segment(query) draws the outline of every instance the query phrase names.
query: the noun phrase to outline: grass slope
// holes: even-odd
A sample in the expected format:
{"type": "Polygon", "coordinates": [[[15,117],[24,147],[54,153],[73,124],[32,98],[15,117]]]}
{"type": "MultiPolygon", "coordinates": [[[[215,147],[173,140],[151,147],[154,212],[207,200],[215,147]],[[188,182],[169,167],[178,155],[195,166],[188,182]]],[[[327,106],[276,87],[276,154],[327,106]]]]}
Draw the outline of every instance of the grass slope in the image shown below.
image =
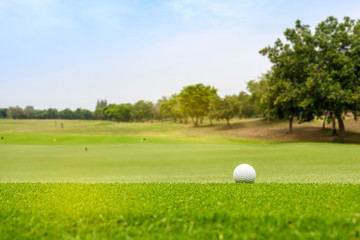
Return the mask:
{"type": "MultiPolygon", "coordinates": [[[[252,119],[238,120],[232,120],[232,128],[228,128],[224,122],[216,122],[212,127],[207,123],[202,124],[199,128],[193,128],[191,124],[186,125],[172,122],[148,123],[119,123],[107,121],[52,120],[0,120],[0,134],[7,137],[12,135],[39,136],[50,137],[51,139],[66,135],[71,136],[81,136],[85,135],[98,136],[119,136],[142,137],[166,137],[170,138],[187,137],[207,137],[246,139],[251,139],[259,141],[274,142],[330,142],[337,141],[337,136],[331,136],[331,127],[329,124],[325,130],[322,129],[322,121],[315,121],[298,124],[294,123],[294,134],[288,134],[288,121],[273,121],[268,125],[265,120],[259,119],[252,119]],[[61,123],[65,125],[61,129],[61,123]]],[[[346,131],[346,142],[353,143],[360,143],[360,121],[349,119],[345,121],[346,131]]]]}

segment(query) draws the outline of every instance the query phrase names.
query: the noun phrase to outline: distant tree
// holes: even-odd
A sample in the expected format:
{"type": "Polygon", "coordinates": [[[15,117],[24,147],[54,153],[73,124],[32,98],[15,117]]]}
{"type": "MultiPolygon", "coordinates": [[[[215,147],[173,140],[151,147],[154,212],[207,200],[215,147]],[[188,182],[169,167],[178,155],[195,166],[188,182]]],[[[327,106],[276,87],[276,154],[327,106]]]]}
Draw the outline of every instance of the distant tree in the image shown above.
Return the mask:
{"type": "Polygon", "coordinates": [[[197,85],[192,85],[184,87],[182,91],[180,92],[179,96],[179,100],[182,109],[185,113],[189,114],[193,121],[194,126],[198,128],[199,120],[201,119],[209,113],[209,106],[211,98],[217,93],[217,89],[210,86],[205,86],[202,84],[195,84],[197,85]]]}
{"type": "Polygon", "coordinates": [[[95,109],[94,114],[94,118],[98,120],[102,120],[105,119],[105,116],[103,111],[104,109],[107,105],[107,101],[105,100],[97,100],[96,108],[95,109]]]}
{"type": "Polygon", "coordinates": [[[53,108],[49,108],[47,111],[48,118],[51,119],[57,119],[59,115],[58,110],[53,108]]]}
{"type": "Polygon", "coordinates": [[[81,119],[88,120],[92,120],[93,118],[93,113],[89,110],[85,109],[81,109],[81,119]]]}
{"type": "Polygon", "coordinates": [[[81,108],[77,108],[74,112],[73,110],[73,117],[71,118],[76,119],[82,119],[82,113],[81,108]]]}
{"type": "Polygon", "coordinates": [[[266,83],[267,79],[263,74],[259,79],[258,81],[252,80],[247,83],[247,90],[250,94],[248,98],[247,99],[247,103],[252,110],[253,111],[253,115],[258,116],[264,116],[265,110],[265,106],[262,104],[261,99],[262,98],[266,91],[266,83]]]}
{"type": "Polygon", "coordinates": [[[47,119],[49,118],[48,113],[48,111],[46,110],[34,110],[34,118],[39,119],[47,119]]]}
{"type": "Polygon", "coordinates": [[[240,103],[237,96],[235,95],[231,95],[233,96],[225,96],[223,100],[222,99],[223,105],[222,116],[227,122],[227,124],[230,128],[230,120],[239,114],[240,107],[240,103]]]}
{"type": "Polygon", "coordinates": [[[23,109],[24,118],[30,119],[34,118],[34,107],[32,106],[26,106],[24,110],[23,109]]]}
{"type": "Polygon", "coordinates": [[[184,110],[181,106],[179,97],[177,96],[179,95],[174,94],[166,101],[161,103],[160,106],[160,111],[162,115],[173,118],[174,122],[177,122],[177,120],[185,122],[186,124],[187,120],[187,116],[184,110]]]}
{"type": "Polygon", "coordinates": [[[208,118],[210,119],[210,123],[212,126],[212,120],[221,120],[222,118],[222,113],[221,113],[223,105],[222,103],[222,99],[216,94],[211,97],[209,104],[209,109],[208,118]]]}
{"type": "Polygon", "coordinates": [[[9,107],[7,110],[7,117],[10,118],[15,119],[19,119],[24,118],[24,113],[22,108],[18,106],[14,107],[9,107]]]}
{"type": "Polygon", "coordinates": [[[113,121],[124,122],[130,122],[131,120],[131,115],[132,105],[130,104],[121,104],[117,105],[115,104],[111,104],[104,108],[104,112],[107,118],[113,120],[113,121]]]}
{"type": "Polygon", "coordinates": [[[131,110],[131,115],[133,120],[136,121],[150,120],[154,119],[154,106],[152,102],[151,101],[147,101],[141,100],[134,104],[131,110]]]}
{"type": "Polygon", "coordinates": [[[227,121],[227,125],[231,128],[230,121],[230,120],[239,114],[240,106],[240,102],[238,98],[238,96],[234,95],[230,96],[225,96],[223,99],[217,96],[215,96],[211,99],[210,103],[210,107],[209,118],[218,120],[223,119],[227,121]]]}
{"type": "Polygon", "coordinates": [[[72,110],[68,108],[63,110],[59,113],[61,114],[59,114],[62,119],[74,119],[74,114],[72,110]]]}
{"type": "Polygon", "coordinates": [[[7,110],[9,109],[5,108],[0,108],[0,118],[6,118],[7,116],[7,110]]]}

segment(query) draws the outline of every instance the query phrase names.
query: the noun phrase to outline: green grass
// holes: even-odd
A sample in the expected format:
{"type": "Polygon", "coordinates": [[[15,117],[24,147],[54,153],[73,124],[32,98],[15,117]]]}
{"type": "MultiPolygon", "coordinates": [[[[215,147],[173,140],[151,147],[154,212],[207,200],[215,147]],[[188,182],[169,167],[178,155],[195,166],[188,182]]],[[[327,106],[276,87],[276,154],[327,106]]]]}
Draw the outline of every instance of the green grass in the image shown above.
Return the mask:
{"type": "Polygon", "coordinates": [[[187,126],[169,123],[140,123],[132,124],[92,121],[64,121],[66,128],[60,129],[60,122],[27,120],[23,121],[0,120],[0,135],[4,137],[0,142],[0,239],[301,239],[360,239],[360,145],[352,144],[317,143],[310,142],[282,143],[249,139],[227,135],[222,136],[210,128],[196,129],[187,126]],[[255,184],[235,184],[232,179],[232,171],[240,163],[250,163],[256,170],[257,175],[255,184]]]}
{"type": "Polygon", "coordinates": [[[0,205],[0,235],[2,239],[123,239],[354,239],[359,238],[360,226],[360,191],[358,185],[328,184],[199,184],[170,183],[102,184],[50,184],[9,183],[0,185],[1,200],[0,205]]]}

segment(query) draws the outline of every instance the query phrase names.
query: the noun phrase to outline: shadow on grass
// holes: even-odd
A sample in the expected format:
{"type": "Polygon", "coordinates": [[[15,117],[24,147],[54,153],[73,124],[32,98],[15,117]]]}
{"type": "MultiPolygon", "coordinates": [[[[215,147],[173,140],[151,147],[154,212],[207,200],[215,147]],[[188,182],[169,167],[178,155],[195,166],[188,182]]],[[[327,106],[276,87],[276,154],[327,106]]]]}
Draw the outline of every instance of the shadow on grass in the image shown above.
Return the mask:
{"type": "MultiPolygon", "coordinates": [[[[223,122],[216,122],[212,125],[208,124],[199,125],[198,129],[208,129],[218,133],[218,134],[235,137],[239,137],[274,142],[333,142],[340,143],[337,136],[333,136],[331,126],[323,129],[321,125],[315,127],[313,123],[306,123],[298,124],[295,122],[293,126],[293,133],[289,134],[288,121],[284,120],[272,120],[268,125],[266,119],[256,119],[256,120],[236,122],[231,123],[231,127],[227,126],[227,124],[223,122]]],[[[360,132],[350,130],[345,132],[345,143],[349,143],[360,144],[360,132]]]]}

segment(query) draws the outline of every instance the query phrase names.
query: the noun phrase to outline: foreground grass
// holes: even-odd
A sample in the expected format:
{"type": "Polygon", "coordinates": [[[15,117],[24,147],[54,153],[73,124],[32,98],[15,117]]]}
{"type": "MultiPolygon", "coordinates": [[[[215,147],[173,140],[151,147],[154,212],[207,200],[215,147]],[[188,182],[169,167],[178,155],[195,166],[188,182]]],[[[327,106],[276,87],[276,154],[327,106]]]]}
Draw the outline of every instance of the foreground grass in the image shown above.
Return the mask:
{"type": "Polygon", "coordinates": [[[194,239],[302,239],[306,238],[317,239],[359,239],[360,225],[360,189],[358,185],[331,184],[197,184],[171,183],[95,184],[55,183],[51,184],[29,183],[1,183],[0,188],[0,239],[58,239],[194,239]]]}

